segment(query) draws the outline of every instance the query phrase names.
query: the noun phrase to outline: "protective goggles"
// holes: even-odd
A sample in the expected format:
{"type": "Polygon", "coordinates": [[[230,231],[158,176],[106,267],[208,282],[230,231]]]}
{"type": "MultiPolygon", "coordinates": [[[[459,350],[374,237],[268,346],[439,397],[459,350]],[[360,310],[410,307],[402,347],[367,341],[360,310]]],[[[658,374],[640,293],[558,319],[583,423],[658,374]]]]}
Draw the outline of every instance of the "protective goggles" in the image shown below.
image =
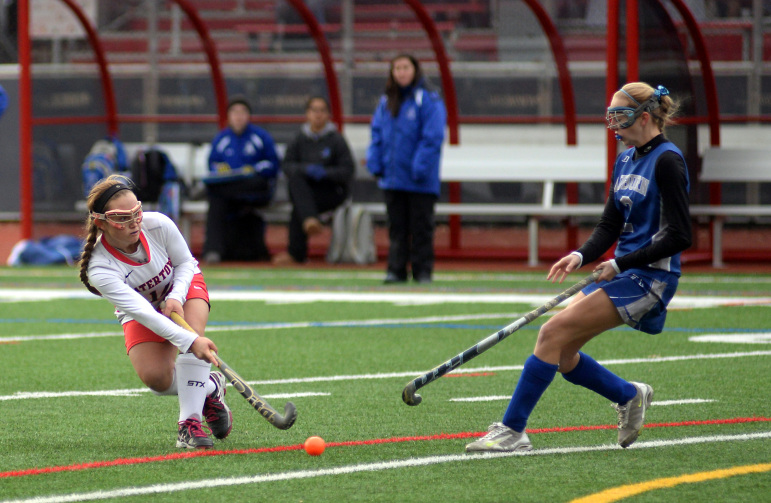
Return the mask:
{"type": "Polygon", "coordinates": [[[92,213],[92,218],[96,219],[105,220],[117,228],[122,229],[133,223],[140,224],[143,218],[142,204],[140,200],[135,207],[130,210],[112,210],[108,211],[103,214],[97,213],[92,213]]]}
{"type": "Polygon", "coordinates": [[[607,109],[606,116],[607,127],[612,130],[625,129],[633,125],[637,118],[641,116],[644,112],[651,112],[659,107],[662,96],[668,95],[669,91],[663,86],[659,85],[654,91],[650,98],[641,104],[627,92],[623,89],[619,90],[623,93],[637,106],[636,108],[628,107],[610,107],[607,109]]]}
{"type": "Polygon", "coordinates": [[[610,107],[607,109],[606,116],[607,127],[612,130],[625,129],[631,126],[644,111],[642,105],[636,108],[626,107],[610,107]]]}

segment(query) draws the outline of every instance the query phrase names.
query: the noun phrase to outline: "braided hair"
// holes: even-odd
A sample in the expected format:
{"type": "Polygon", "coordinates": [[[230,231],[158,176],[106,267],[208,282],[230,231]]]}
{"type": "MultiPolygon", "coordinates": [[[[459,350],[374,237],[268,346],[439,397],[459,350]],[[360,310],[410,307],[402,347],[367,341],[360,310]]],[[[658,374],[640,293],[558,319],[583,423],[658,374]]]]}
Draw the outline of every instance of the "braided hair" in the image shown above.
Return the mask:
{"type": "Polygon", "coordinates": [[[654,123],[663,134],[666,126],[673,123],[673,119],[677,112],[679,105],[671,97],[668,90],[664,86],[659,86],[655,89],[650,85],[644,82],[632,82],[625,85],[616,93],[625,96],[628,101],[630,96],[640,104],[645,104],[650,100],[654,100],[658,102],[651,110],[644,109],[649,112],[654,123]]]}
{"type": "Polygon", "coordinates": [[[133,183],[123,175],[110,175],[110,176],[97,182],[90,191],[87,200],[88,213],[85,224],[86,234],[86,238],[84,248],[79,261],[79,266],[80,270],[79,275],[81,281],[91,293],[101,297],[101,293],[89,282],[87,273],[90,260],[92,254],[100,231],[96,224],[92,214],[97,213],[103,213],[108,202],[117,194],[124,190],[133,190],[133,183]]]}

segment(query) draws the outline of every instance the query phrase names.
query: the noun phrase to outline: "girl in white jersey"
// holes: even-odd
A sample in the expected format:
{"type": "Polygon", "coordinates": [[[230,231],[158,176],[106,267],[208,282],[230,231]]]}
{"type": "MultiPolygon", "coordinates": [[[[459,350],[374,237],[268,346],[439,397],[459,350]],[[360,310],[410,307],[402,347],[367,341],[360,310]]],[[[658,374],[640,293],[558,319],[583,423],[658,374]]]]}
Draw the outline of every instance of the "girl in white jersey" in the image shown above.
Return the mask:
{"type": "Polygon", "coordinates": [[[570,383],[584,387],[610,400],[618,415],[618,444],[626,448],[635,441],[643,428],[645,413],[653,398],[653,389],[649,384],[625,381],[579,350],[592,338],[624,323],[647,333],[660,333],[663,328],[667,305],[674,295],[680,274],[680,253],[691,245],[691,231],[688,204],[688,173],[681,151],[664,137],[663,130],[677,108],[667,89],[660,85],[656,90],[644,82],[628,83],[614,94],[606,115],[608,126],[627,148],[616,160],[608,199],[600,221],[587,242],[552,266],[547,278],[560,281],[583,264],[594,262],[616,243],[615,258],[603,261],[594,268],[600,273],[597,281],[577,294],[567,308],[555,315],[541,327],[533,354],[527,359],[511,400],[501,422],[491,424],[488,434],[465,447],[467,451],[527,451],[533,448],[524,429],[529,415],[558,371],[570,383]]]}
{"type": "Polygon", "coordinates": [[[158,395],[178,395],[180,408],[177,447],[207,449],[214,443],[202,429],[202,420],[205,419],[214,437],[224,439],[232,430],[232,415],[224,400],[226,380],[219,371],[210,372],[217,346],[204,335],[210,308],[207,288],[197,262],[175,224],[164,214],[153,212],[143,213],[141,204],[132,190],[133,183],[121,175],[113,175],[95,184],[88,196],[87,238],[80,264],[80,279],[92,293],[103,297],[115,305],[115,313],[123,328],[128,356],[142,382],[158,395]],[[181,328],[168,318],[173,311],[185,319],[198,335],[181,328]]]}

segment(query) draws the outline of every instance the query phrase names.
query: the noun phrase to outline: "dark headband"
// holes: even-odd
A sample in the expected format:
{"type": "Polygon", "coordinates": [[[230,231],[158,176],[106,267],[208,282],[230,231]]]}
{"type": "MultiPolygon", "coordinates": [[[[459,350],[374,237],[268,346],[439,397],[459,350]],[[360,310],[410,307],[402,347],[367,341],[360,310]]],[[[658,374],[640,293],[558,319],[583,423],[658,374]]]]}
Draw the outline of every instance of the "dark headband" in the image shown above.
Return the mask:
{"type": "Polygon", "coordinates": [[[108,201],[117,193],[123,190],[131,190],[130,187],[122,183],[116,183],[103,192],[97,199],[94,204],[93,212],[101,214],[104,213],[104,209],[108,201]]]}

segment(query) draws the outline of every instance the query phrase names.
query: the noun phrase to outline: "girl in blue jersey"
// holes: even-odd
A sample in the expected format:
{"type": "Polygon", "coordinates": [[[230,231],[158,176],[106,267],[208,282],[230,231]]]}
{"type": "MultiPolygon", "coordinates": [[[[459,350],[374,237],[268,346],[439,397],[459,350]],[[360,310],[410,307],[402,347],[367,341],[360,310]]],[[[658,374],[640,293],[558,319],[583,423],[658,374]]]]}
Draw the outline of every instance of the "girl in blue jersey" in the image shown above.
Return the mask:
{"type": "Polygon", "coordinates": [[[616,243],[615,257],[596,266],[595,270],[600,272],[598,280],[576,295],[568,307],[554,316],[541,327],[533,354],[527,360],[502,422],[491,425],[487,435],[466,446],[466,451],[525,451],[533,449],[525,431],[528,418],[539,399],[559,371],[568,382],[590,389],[609,400],[618,414],[618,443],[626,448],[636,440],[643,427],[645,413],[653,398],[653,388],[647,384],[627,381],[615,375],[580,350],[592,338],[623,323],[647,333],[656,334],[662,332],[668,304],[675,292],[680,274],[680,253],[691,245],[691,231],[688,204],[689,178],[682,152],[664,137],[663,131],[676,110],[676,105],[663,85],[655,89],[644,82],[628,83],[614,94],[606,115],[608,126],[627,147],[616,159],[608,198],[600,222],[585,244],[553,265],[546,279],[563,281],[566,276],[586,263],[593,263],[616,243]]]}
{"type": "Polygon", "coordinates": [[[384,192],[389,228],[389,250],[385,284],[407,282],[409,263],[413,279],[420,283],[430,283],[434,265],[434,205],[440,194],[440,157],[446,123],[446,109],[440,96],[427,88],[418,61],[410,55],[398,55],[391,62],[385,93],[380,99],[371,122],[371,141],[366,155],[368,171],[378,178],[378,185],[384,192]]]}

